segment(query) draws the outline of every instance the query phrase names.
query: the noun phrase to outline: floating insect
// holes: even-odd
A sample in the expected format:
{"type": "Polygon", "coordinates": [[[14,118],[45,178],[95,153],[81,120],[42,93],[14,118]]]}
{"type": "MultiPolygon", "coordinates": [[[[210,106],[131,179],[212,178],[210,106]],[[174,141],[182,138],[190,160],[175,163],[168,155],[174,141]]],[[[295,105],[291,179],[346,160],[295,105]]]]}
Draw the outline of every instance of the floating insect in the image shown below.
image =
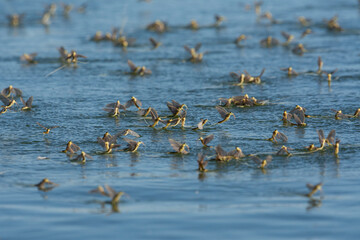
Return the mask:
{"type": "Polygon", "coordinates": [[[72,161],[81,162],[83,164],[85,164],[87,159],[92,159],[90,160],[94,159],[88,154],[83,151],[81,151],[81,153],[73,159],[72,160],[72,161]]]}
{"type": "Polygon", "coordinates": [[[221,106],[217,106],[214,108],[216,108],[220,115],[220,116],[224,119],[220,121],[216,124],[220,124],[225,122],[229,120],[231,116],[233,116],[235,120],[235,114],[231,112],[229,112],[222,107],[221,106]]]}
{"type": "Polygon", "coordinates": [[[162,43],[158,41],[157,41],[153,38],[149,38],[149,40],[151,44],[153,47],[153,49],[155,49],[162,45],[162,43]]]}
{"type": "Polygon", "coordinates": [[[204,137],[206,138],[201,137],[197,140],[200,140],[204,147],[211,147],[207,145],[214,139],[214,134],[211,134],[211,135],[204,137]]]}
{"type": "Polygon", "coordinates": [[[140,110],[142,106],[142,102],[135,97],[133,95],[130,100],[126,102],[124,106],[126,109],[134,105],[137,109],[138,107],[138,110],[140,110]]]}
{"type": "Polygon", "coordinates": [[[269,48],[277,46],[280,44],[279,40],[276,39],[270,36],[269,36],[266,38],[261,40],[260,42],[261,46],[269,48]]]}
{"type": "Polygon", "coordinates": [[[74,143],[70,140],[67,144],[66,149],[61,152],[66,153],[73,154],[80,150],[80,147],[74,143]]]}
{"type": "Polygon", "coordinates": [[[264,168],[272,161],[272,157],[273,156],[269,155],[266,157],[267,158],[263,160],[261,159],[257,156],[253,156],[251,157],[254,162],[259,165],[260,168],[264,168]]]}
{"type": "Polygon", "coordinates": [[[172,147],[175,151],[176,152],[171,152],[171,153],[188,154],[190,152],[190,148],[189,147],[186,143],[182,143],[178,142],[177,141],[173,139],[169,139],[169,141],[172,147]]]}
{"type": "Polygon", "coordinates": [[[52,190],[55,187],[59,185],[55,183],[50,181],[48,178],[45,178],[38,183],[33,186],[35,186],[39,189],[38,190],[44,191],[44,192],[52,190]]]}
{"type": "Polygon", "coordinates": [[[198,165],[198,171],[203,172],[207,172],[208,170],[207,171],[206,167],[208,163],[208,161],[204,161],[205,157],[206,156],[200,153],[198,155],[198,161],[197,159],[198,165]]]}
{"type": "Polygon", "coordinates": [[[125,147],[124,151],[135,152],[136,152],[140,145],[141,144],[146,145],[141,141],[136,141],[131,139],[125,138],[122,139],[128,143],[128,144],[126,148],[125,147]]]}
{"type": "Polygon", "coordinates": [[[202,61],[204,54],[208,53],[206,52],[198,53],[198,51],[201,47],[202,45],[203,44],[199,43],[193,48],[189,48],[189,47],[185,45],[184,48],[191,56],[187,61],[190,61],[194,63],[197,63],[202,61]]]}
{"type": "Polygon", "coordinates": [[[37,55],[37,53],[32,53],[30,54],[24,53],[20,58],[21,61],[27,62],[27,64],[37,64],[37,60],[36,62],[35,58],[37,55]]]}
{"type": "Polygon", "coordinates": [[[193,130],[202,130],[204,126],[208,121],[208,119],[201,119],[201,121],[196,125],[198,126],[192,129],[193,130]]]}
{"type": "Polygon", "coordinates": [[[286,135],[282,133],[277,130],[274,130],[271,138],[270,138],[266,140],[271,141],[275,143],[282,142],[287,142],[288,139],[286,135]]]}
{"type": "Polygon", "coordinates": [[[121,192],[117,192],[109,186],[108,185],[104,185],[105,188],[107,192],[105,192],[104,188],[101,186],[99,186],[95,189],[90,191],[90,193],[99,193],[104,196],[111,198],[111,201],[107,201],[104,203],[110,203],[108,204],[116,205],[119,203],[120,199],[125,193],[126,192],[119,191],[121,192]]]}
{"type": "Polygon", "coordinates": [[[22,91],[18,88],[14,88],[11,84],[9,87],[5,88],[1,91],[1,95],[5,96],[6,97],[18,97],[22,96],[22,91]]]}
{"type": "Polygon", "coordinates": [[[33,97],[32,96],[25,102],[24,100],[21,96],[20,99],[23,105],[25,105],[20,109],[24,111],[29,110],[32,108],[33,97]]]}
{"type": "Polygon", "coordinates": [[[289,68],[282,68],[279,70],[286,71],[288,76],[291,77],[292,76],[296,76],[299,74],[295,71],[294,71],[292,67],[287,67],[289,68]]]}
{"type": "Polygon", "coordinates": [[[36,122],[39,126],[45,129],[46,130],[42,133],[44,134],[49,134],[50,130],[60,127],[58,126],[46,127],[42,125],[38,122],[36,122]]]}

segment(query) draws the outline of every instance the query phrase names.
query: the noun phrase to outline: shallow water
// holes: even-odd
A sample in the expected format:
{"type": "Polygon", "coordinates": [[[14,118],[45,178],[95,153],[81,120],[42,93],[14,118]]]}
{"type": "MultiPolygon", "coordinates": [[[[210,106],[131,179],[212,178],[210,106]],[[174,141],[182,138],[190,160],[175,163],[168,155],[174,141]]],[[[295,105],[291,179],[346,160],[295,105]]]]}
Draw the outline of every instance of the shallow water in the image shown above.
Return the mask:
{"type": "MultiPolygon", "coordinates": [[[[0,116],[0,239],[28,238],[75,239],[82,238],[95,239],[119,236],[126,238],[182,239],[189,238],[232,239],[236,238],[303,239],[355,239],[358,235],[360,187],[357,183],[359,173],[360,119],[335,120],[332,108],[352,115],[358,107],[360,71],[358,42],[360,30],[359,21],[360,13],[356,1],[295,1],[291,3],[281,0],[264,2],[262,10],[269,10],[280,23],[271,26],[266,19],[257,23],[254,11],[244,11],[245,1],[176,1],[155,0],[150,3],[131,1],[108,1],[104,3],[90,0],[85,13],[71,12],[68,19],[63,18],[60,7],[47,32],[38,21],[47,1],[0,1],[0,41],[2,48],[0,59],[1,89],[11,85],[22,89],[25,97],[34,96],[33,108],[30,112],[10,111],[0,116]],[[203,152],[210,158],[214,157],[213,149],[203,149],[197,138],[211,134],[215,135],[212,146],[220,144],[228,151],[239,145],[245,154],[275,153],[282,145],[265,141],[276,128],[290,138],[287,144],[296,153],[304,153],[303,148],[313,143],[318,144],[316,129],[323,129],[326,135],[333,128],[341,141],[339,157],[335,157],[332,148],[312,154],[296,154],[291,157],[276,156],[264,172],[249,158],[222,163],[210,160],[205,174],[197,171],[197,153],[203,152]],[[107,103],[119,100],[123,103],[134,95],[143,102],[144,107],[155,107],[161,116],[170,114],[165,104],[172,99],[189,106],[186,128],[177,127],[166,130],[147,128],[147,121],[137,115],[134,106],[116,119],[108,116],[102,109],[107,103]],[[96,139],[108,131],[113,134],[129,127],[140,134],[145,146],[140,146],[138,153],[119,152],[103,155],[96,139]],[[304,29],[297,22],[298,15],[312,18],[314,33],[300,40],[308,51],[302,56],[295,55],[286,47],[262,48],[258,41],[270,35],[282,40],[281,31],[287,31],[298,37],[304,29]],[[220,118],[214,106],[219,104],[218,98],[245,94],[269,101],[267,105],[248,108],[231,108],[237,119],[213,126],[220,118]],[[137,39],[135,46],[124,51],[108,42],[95,43],[88,40],[98,30],[106,32],[126,21],[124,33],[137,39]],[[57,49],[60,45],[89,57],[80,63],[77,68],[67,67],[48,77],[44,76],[60,66],[57,49]],[[127,193],[116,209],[98,203],[108,199],[88,192],[104,183],[127,193]],[[283,110],[289,111],[297,104],[302,105],[313,118],[307,119],[308,127],[284,126],[281,120],[283,110]],[[325,78],[310,73],[291,78],[278,69],[292,66],[298,72],[316,71],[318,55],[322,57],[325,70],[338,69],[330,86],[325,78]],[[256,76],[262,68],[266,68],[261,84],[236,87],[228,72],[246,70],[256,76]],[[70,139],[95,158],[84,165],[71,162],[62,151],[70,139]],[[208,51],[202,63],[194,64],[182,61],[188,57],[182,45],[194,46],[198,42],[202,42],[202,51],[208,51]],[[193,31],[181,28],[194,18],[202,25],[212,24],[215,13],[223,15],[227,18],[220,29],[208,28],[193,31]],[[144,77],[133,77],[126,75],[128,58],[138,65],[146,65],[154,74],[144,77]],[[188,143],[191,150],[189,155],[182,156],[167,154],[172,150],[168,138],[188,143]],[[157,19],[168,20],[170,32],[160,34],[146,31],[145,26],[157,19]],[[7,27],[6,14],[26,12],[24,26],[16,28],[7,27]],[[344,32],[336,33],[326,30],[322,21],[337,14],[344,32]],[[43,193],[31,185],[46,177],[60,185],[51,191],[43,193]],[[323,182],[324,194],[316,194],[314,200],[303,196],[307,191],[305,184],[323,182]],[[18,57],[24,53],[38,52],[37,65],[22,64],[18,57]],[[201,118],[208,118],[209,122],[201,132],[191,130],[201,118]],[[60,125],[45,137],[36,121],[48,126],[60,125]],[[242,33],[249,36],[241,48],[233,44],[234,39],[242,33]],[[148,40],[150,36],[164,43],[157,50],[151,50],[148,40]],[[39,156],[49,158],[40,160],[39,156]]],[[[84,3],[75,1],[75,7],[84,3]]]]}

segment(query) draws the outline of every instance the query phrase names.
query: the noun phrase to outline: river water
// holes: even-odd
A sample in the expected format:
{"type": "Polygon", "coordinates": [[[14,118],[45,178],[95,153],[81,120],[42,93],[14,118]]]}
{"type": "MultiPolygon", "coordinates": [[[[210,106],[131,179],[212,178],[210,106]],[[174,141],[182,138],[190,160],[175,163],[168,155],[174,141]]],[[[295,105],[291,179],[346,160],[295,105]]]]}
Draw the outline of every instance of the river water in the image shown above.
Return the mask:
{"type": "MultiPolygon", "coordinates": [[[[73,1],[74,9],[67,18],[63,16],[60,4],[47,30],[39,22],[44,7],[50,1],[0,1],[0,42],[2,46],[0,61],[0,89],[12,86],[22,89],[24,98],[33,97],[33,110],[22,112],[16,107],[0,116],[0,239],[102,239],[106,238],[143,239],[187,239],[191,238],[228,239],[242,238],[247,239],[356,239],[358,235],[360,187],[359,183],[360,123],[359,118],[336,120],[331,109],[340,109],[347,114],[353,114],[359,106],[360,52],[359,48],[360,14],[357,1],[287,1],[283,0],[265,1],[261,10],[271,12],[278,23],[273,25],[266,19],[257,21],[252,2],[203,0],[196,1],[176,1],[154,0],[150,2],[130,1],[88,1],[85,12],[77,12],[82,1],[73,1]],[[144,107],[153,107],[163,116],[170,115],[166,102],[173,99],[188,106],[187,122],[183,129],[178,126],[167,130],[149,128],[150,119],[139,117],[134,106],[115,119],[102,110],[106,104],[120,100],[123,104],[133,96],[142,101],[144,107]],[[96,139],[108,131],[112,134],[128,128],[140,133],[143,143],[137,153],[121,152],[102,154],[96,139]],[[227,152],[239,145],[245,154],[257,154],[264,159],[268,153],[273,154],[273,160],[263,172],[249,157],[224,163],[215,162],[215,149],[203,149],[198,137],[215,134],[211,147],[220,144],[227,152]],[[267,101],[267,105],[243,108],[229,108],[237,117],[219,125],[213,125],[221,119],[215,108],[222,96],[226,98],[245,94],[267,101]],[[128,37],[136,38],[135,44],[126,51],[107,42],[96,43],[89,40],[97,31],[110,32],[111,27],[122,27],[128,37]],[[341,141],[339,155],[335,157],[332,146],[313,154],[305,154],[304,147],[314,143],[318,145],[317,132],[320,128],[327,134],[333,128],[341,141]],[[297,105],[302,105],[313,118],[306,119],[307,127],[283,125],[281,118],[284,110],[289,111],[297,105]],[[57,49],[61,46],[87,56],[77,67],[68,66],[47,77],[50,72],[62,66],[57,49]],[[93,188],[106,184],[126,194],[114,210],[110,204],[101,204],[107,197],[89,193],[93,188]],[[228,72],[246,71],[257,76],[262,68],[266,68],[261,85],[250,84],[236,87],[228,72]],[[70,139],[94,158],[85,164],[73,163],[62,151],[70,139]],[[295,35],[295,40],[289,47],[279,46],[271,48],[260,47],[259,41],[270,35],[282,41],[281,30],[295,35]],[[295,155],[289,157],[274,155],[283,146],[266,141],[276,128],[288,136],[287,145],[295,155]],[[203,62],[195,64],[183,60],[189,57],[182,45],[194,46],[198,41],[202,43],[201,51],[206,51],[203,62]],[[152,75],[140,77],[126,75],[128,59],[152,70],[152,75]],[[202,26],[213,24],[215,13],[227,17],[219,28],[205,27],[195,31],[184,28],[193,18],[202,26]],[[190,155],[170,154],[169,137],[190,145],[190,155]],[[316,71],[318,55],[322,57],[325,71],[337,69],[330,86],[325,78],[309,72],[316,71]],[[168,21],[169,31],[162,34],[146,31],[146,25],[158,19],[168,21]],[[6,14],[25,13],[23,24],[17,28],[8,26],[6,14]],[[328,31],[323,21],[337,15],[344,32],[328,31]],[[300,40],[299,36],[306,29],[296,21],[299,16],[310,18],[313,33],[300,40]],[[45,177],[60,185],[45,193],[33,186],[45,177]],[[202,151],[209,160],[206,173],[197,172],[197,155],[202,151]],[[306,183],[316,184],[323,182],[323,191],[308,199],[306,183]],[[21,54],[36,52],[38,64],[28,65],[19,61],[21,54]],[[291,50],[300,41],[308,51],[301,56],[293,54],[291,50]],[[36,122],[49,126],[59,125],[46,136],[36,122]],[[191,130],[203,118],[210,119],[202,131],[191,130]],[[301,74],[290,78],[280,68],[290,67],[301,74]],[[159,48],[152,50],[149,41],[149,36],[163,42],[159,48]],[[241,46],[236,46],[233,42],[241,33],[248,36],[241,46]],[[251,10],[245,10],[245,4],[251,4],[251,10]]],[[[122,148],[126,143],[119,139],[122,148]]]]}

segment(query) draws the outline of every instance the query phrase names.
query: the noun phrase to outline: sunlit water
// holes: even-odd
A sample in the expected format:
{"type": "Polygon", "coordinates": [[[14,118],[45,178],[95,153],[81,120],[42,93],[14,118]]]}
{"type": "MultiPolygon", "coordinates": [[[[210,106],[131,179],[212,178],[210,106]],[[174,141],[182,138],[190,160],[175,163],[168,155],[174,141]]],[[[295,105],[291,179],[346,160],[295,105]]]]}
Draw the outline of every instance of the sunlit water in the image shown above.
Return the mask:
{"type": "MultiPolygon", "coordinates": [[[[71,239],[140,238],[169,239],[201,238],[222,239],[246,238],[299,239],[354,239],[358,237],[360,187],[358,183],[360,164],[358,160],[360,141],[359,119],[335,120],[332,108],[352,115],[359,106],[360,52],[359,47],[359,13],[357,1],[266,1],[261,9],[270,11],[281,23],[273,25],[266,20],[256,21],[254,10],[246,11],[244,7],[247,2],[235,1],[176,1],[154,0],[150,3],[131,1],[89,1],[85,14],[71,11],[69,19],[63,18],[60,5],[48,31],[38,22],[47,1],[3,1],[0,5],[0,32],[1,53],[0,61],[0,89],[13,85],[21,89],[25,97],[34,96],[33,108],[30,112],[10,111],[0,116],[0,239],[71,239]],[[215,135],[212,146],[220,144],[228,151],[239,145],[245,154],[275,153],[282,145],[266,141],[275,129],[285,133],[289,139],[287,146],[293,148],[292,152],[303,153],[305,145],[318,144],[316,129],[323,129],[326,134],[333,128],[341,141],[339,157],[335,157],[332,148],[312,154],[298,154],[291,157],[276,156],[264,172],[249,158],[222,163],[211,160],[206,168],[210,171],[202,174],[197,171],[197,153],[204,152],[210,160],[215,155],[214,149],[203,149],[197,138],[211,134],[215,135]],[[116,119],[110,117],[101,109],[108,103],[128,100],[134,95],[143,102],[144,107],[155,107],[161,116],[170,114],[165,103],[173,99],[189,107],[185,129],[177,127],[166,130],[148,128],[149,120],[138,116],[133,107],[116,119]],[[107,131],[113,134],[127,128],[137,131],[145,145],[140,147],[137,153],[118,152],[105,155],[98,154],[102,150],[95,140],[107,131]],[[314,33],[300,40],[308,51],[302,56],[294,55],[289,47],[262,48],[258,41],[270,35],[282,41],[281,30],[295,35],[297,42],[304,29],[296,20],[300,16],[311,18],[314,33]],[[268,105],[248,108],[230,108],[237,118],[220,125],[212,125],[221,119],[214,107],[219,103],[218,98],[245,94],[268,101],[268,105]],[[126,52],[108,42],[95,43],[89,40],[97,30],[106,32],[125,23],[125,34],[138,40],[126,52]],[[289,111],[297,104],[302,105],[313,118],[307,119],[308,127],[284,126],[281,120],[283,110],[289,111]],[[67,67],[46,78],[46,74],[61,66],[56,49],[61,46],[87,56],[76,68],[67,67]],[[298,72],[316,71],[318,55],[322,57],[325,71],[338,68],[330,87],[325,77],[305,73],[291,79],[279,69],[291,66],[298,72]],[[121,199],[117,209],[100,203],[107,198],[88,191],[105,184],[128,194],[121,199]],[[236,87],[228,72],[245,70],[257,76],[262,68],[266,68],[262,84],[236,87]],[[95,158],[84,165],[72,162],[62,151],[70,139],[95,158]],[[182,45],[194,46],[202,41],[202,51],[208,51],[202,63],[194,64],[182,61],[188,57],[182,45]],[[219,29],[206,28],[195,31],[182,28],[195,18],[201,26],[212,24],[214,14],[224,15],[227,19],[219,29]],[[144,77],[133,77],[126,75],[128,58],[138,65],[146,65],[154,74],[144,77]],[[168,154],[172,150],[168,138],[188,143],[191,150],[189,155],[181,156],[168,154]],[[146,31],[145,26],[157,19],[168,21],[170,32],[160,34],[146,31]],[[26,12],[23,27],[12,28],[7,25],[6,14],[26,12]],[[324,194],[316,194],[312,200],[304,196],[307,192],[306,183],[316,184],[323,181],[324,194]],[[337,15],[344,32],[336,33],[327,30],[323,21],[337,15]],[[60,185],[51,191],[43,192],[32,186],[45,177],[60,185]],[[18,57],[24,53],[38,52],[37,65],[22,64],[18,57]],[[202,117],[210,120],[202,132],[191,130],[202,117]],[[48,126],[61,126],[44,136],[36,121],[48,126]],[[151,50],[148,37],[153,37],[164,44],[157,49],[151,50]],[[233,42],[241,33],[249,36],[241,48],[233,42]]],[[[83,2],[76,1],[74,6],[79,7],[83,2]]]]}

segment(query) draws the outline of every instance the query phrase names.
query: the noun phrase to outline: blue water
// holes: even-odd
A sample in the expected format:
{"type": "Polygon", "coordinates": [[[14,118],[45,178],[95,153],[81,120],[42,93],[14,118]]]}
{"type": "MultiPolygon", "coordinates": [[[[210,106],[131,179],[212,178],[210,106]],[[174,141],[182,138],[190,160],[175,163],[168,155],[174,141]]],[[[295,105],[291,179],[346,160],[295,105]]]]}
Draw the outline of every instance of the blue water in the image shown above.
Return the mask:
{"type": "MultiPolygon", "coordinates": [[[[2,47],[0,59],[0,89],[13,85],[22,90],[25,98],[34,96],[33,109],[28,112],[10,110],[0,116],[0,239],[95,239],[112,238],[137,239],[182,239],[197,238],[220,239],[354,239],[358,237],[360,187],[358,183],[359,170],[360,119],[335,120],[332,109],[340,109],[347,114],[353,114],[359,106],[360,55],[359,42],[360,27],[359,22],[360,12],[356,1],[265,1],[261,10],[271,12],[280,24],[270,24],[268,20],[256,21],[254,10],[245,11],[245,1],[176,1],[154,0],[150,3],[134,1],[88,1],[85,14],[72,10],[68,18],[64,18],[59,3],[56,15],[47,31],[39,22],[44,6],[50,1],[0,1],[0,42],[2,47]],[[202,152],[210,159],[216,155],[213,149],[203,149],[197,138],[211,134],[216,135],[210,146],[221,145],[227,152],[239,145],[245,154],[273,154],[283,146],[266,141],[276,128],[290,138],[286,144],[295,155],[290,157],[274,156],[271,164],[263,171],[249,158],[222,163],[210,160],[205,174],[197,171],[197,153],[202,152]],[[189,107],[185,129],[177,127],[166,130],[148,128],[149,120],[138,116],[134,106],[116,119],[108,116],[102,109],[106,104],[117,101],[125,102],[134,96],[142,101],[144,107],[154,107],[161,116],[170,115],[165,102],[173,99],[189,107]],[[104,155],[95,139],[108,131],[112,134],[128,128],[140,133],[142,144],[137,153],[118,152],[104,155]],[[221,120],[214,107],[219,103],[218,98],[245,94],[269,102],[263,106],[227,109],[235,113],[236,118],[219,125],[212,125],[221,120]],[[126,51],[107,42],[96,43],[89,40],[97,31],[108,32],[124,24],[125,35],[138,39],[136,43],[126,51]],[[310,154],[304,154],[304,147],[314,143],[318,145],[316,129],[323,129],[326,135],[333,128],[341,142],[339,156],[334,156],[332,148],[310,154]],[[313,118],[307,119],[307,127],[284,126],[281,120],[283,110],[289,111],[297,105],[302,105],[313,118]],[[117,209],[98,203],[109,199],[88,192],[104,183],[128,194],[121,199],[117,209]],[[87,56],[77,67],[66,67],[48,77],[44,76],[61,66],[56,49],[61,46],[87,56]],[[72,162],[62,151],[70,139],[95,158],[84,165],[72,162]],[[253,75],[259,74],[262,68],[266,68],[260,85],[233,86],[234,81],[228,73],[246,70],[253,75]],[[296,39],[289,47],[262,48],[259,41],[270,35],[282,41],[281,30],[295,35],[296,39]],[[189,57],[182,45],[194,46],[198,41],[202,43],[201,51],[208,51],[202,63],[194,64],[182,61],[189,57]],[[205,28],[195,31],[182,28],[195,18],[201,26],[213,24],[215,13],[227,17],[221,28],[205,28]],[[128,58],[138,65],[146,65],[154,74],[144,77],[126,76],[128,58]],[[317,70],[317,57],[322,56],[325,71],[338,69],[330,86],[325,78],[307,72],[317,70]],[[190,154],[182,156],[170,154],[169,137],[190,145],[190,154]],[[168,21],[170,31],[159,35],[145,30],[146,25],[158,19],[168,21]],[[326,28],[322,19],[329,19],[337,14],[344,32],[330,32],[326,28]],[[49,192],[42,192],[32,185],[46,177],[60,185],[49,192]],[[298,40],[305,28],[296,21],[300,15],[311,19],[314,33],[298,40]],[[22,27],[8,27],[6,14],[26,13],[22,27]],[[316,184],[323,181],[323,194],[315,193],[313,200],[304,196],[307,192],[306,183],[316,184]],[[18,60],[22,53],[38,52],[37,65],[26,65],[18,60]],[[300,57],[290,51],[297,41],[303,43],[308,52],[300,57]],[[290,78],[279,69],[291,66],[302,75],[290,78]],[[191,130],[203,117],[210,121],[201,132],[191,130]],[[48,126],[60,125],[45,136],[36,121],[48,126]],[[152,51],[148,37],[153,37],[163,43],[158,49],[152,51]],[[242,33],[249,37],[240,47],[232,42],[242,33]]],[[[75,8],[81,5],[83,1],[73,1],[75,8]]],[[[119,139],[123,148],[127,144],[119,139]]]]}

